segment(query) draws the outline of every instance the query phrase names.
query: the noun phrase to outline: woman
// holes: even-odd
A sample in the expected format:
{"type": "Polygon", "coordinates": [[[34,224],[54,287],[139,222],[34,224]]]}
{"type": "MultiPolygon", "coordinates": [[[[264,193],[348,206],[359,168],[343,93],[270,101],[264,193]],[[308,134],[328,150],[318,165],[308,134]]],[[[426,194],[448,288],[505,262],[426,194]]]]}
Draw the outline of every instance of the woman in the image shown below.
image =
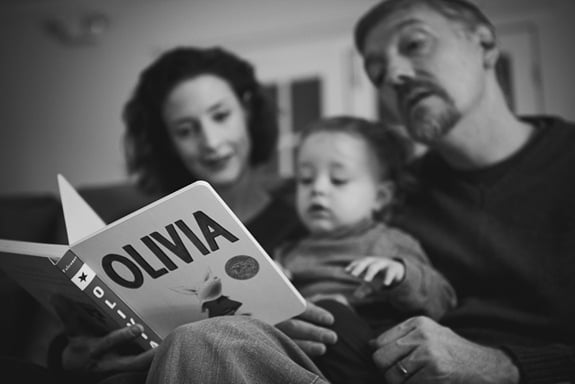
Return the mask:
{"type": "MultiPolygon", "coordinates": [[[[259,174],[259,168],[269,160],[275,149],[278,133],[275,111],[264,96],[261,84],[257,81],[253,67],[246,61],[220,48],[180,48],[166,52],[141,73],[138,83],[124,110],[124,120],[126,125],[125,146],[129,173],[135,177],[137,184],[147,192],[163,195],[170,193],[194,181],[202,179],[210,183],[269,253],[279,243],[299,234],[302,230],[285,188],[269,189],[259,174]]],[[[86,372],[97,381],[104,377],[106,383],[134,383],[143,381],[154,352],[121,351],[142,332],[138,326],[120,329],[100,337],[84,335],[59,339],[53,346],[54,364],[67,372],[86,372]],[[111,376],[110,372],[121,372],[111,376]]]]}
{"type": "Polygon", "coordinates": [[[142,72],[137,86],[124,111],[124,118],[127,128],[125,140],[129,171],[145,191],[166,195],[198,179],[207,180],[268,251],[294,228],[290,225],[278,234],[278,227],[268,225],[280,219],[288,225],[295,214],[289,202],[275,198],[258,173],[258,168],[270,159],[276,147],[278,131],[275,109],[264,96],[263,88],[256,78],[252,65],[231,53],[220,48],[176,48],[166,53],[142,72]]]}

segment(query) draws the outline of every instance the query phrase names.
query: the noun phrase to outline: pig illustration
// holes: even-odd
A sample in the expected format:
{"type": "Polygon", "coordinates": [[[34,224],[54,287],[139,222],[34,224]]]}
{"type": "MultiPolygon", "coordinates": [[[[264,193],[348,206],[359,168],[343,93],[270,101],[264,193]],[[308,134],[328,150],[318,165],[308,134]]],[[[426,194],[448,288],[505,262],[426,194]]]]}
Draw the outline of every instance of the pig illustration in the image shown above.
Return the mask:
{"type": "Polygon", "coordinates": [[[230,299],[226,296],[222,294],[222,283],[220,278],[212,273],[211,269],[209,267],[204,274],[203,279],[195,285],[190,287],[180,287],[173,290],[179,293],[196,296],[200,303],[202,312],[208,312],[208,317],[212,317],[230,315],[236,314],[237,310],[241,307],[242,303],[230,299]]]}

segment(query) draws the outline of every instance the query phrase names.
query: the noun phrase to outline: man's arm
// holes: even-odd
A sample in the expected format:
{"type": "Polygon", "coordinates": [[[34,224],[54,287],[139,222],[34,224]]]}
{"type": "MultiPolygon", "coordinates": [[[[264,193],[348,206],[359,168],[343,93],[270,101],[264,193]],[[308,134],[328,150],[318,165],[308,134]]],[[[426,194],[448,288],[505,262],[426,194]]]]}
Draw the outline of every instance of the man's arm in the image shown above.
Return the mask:
{"type": "Polygon", "coordinates": [[[520,380],[520,373],[518,368],[507,354],[501,350],[476,344],[461,337],[448,328],[441,326],[429,318],[423,317],[414,317],[392,328],[373,340],[372,344],[376,349],[373,356],[376,364],[390,384],[401,383],[406,381],[420,383],[467,383],[518,384],[520,380]]]}
{"type": "Polygon", "coordinates": [[[502,349],[508,353],[519,368],[521,375],[521,383],[536,383],[547,382],[560,383],[575,382],[575,347],[561,344],[548,345],[533,347],[502,345],[502,349]]]}

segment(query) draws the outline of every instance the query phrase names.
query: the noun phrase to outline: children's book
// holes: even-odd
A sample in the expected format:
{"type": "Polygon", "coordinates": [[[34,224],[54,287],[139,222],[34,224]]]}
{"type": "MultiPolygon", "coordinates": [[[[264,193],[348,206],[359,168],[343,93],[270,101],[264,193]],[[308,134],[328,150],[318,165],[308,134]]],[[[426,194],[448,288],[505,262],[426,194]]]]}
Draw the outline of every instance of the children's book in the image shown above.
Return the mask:
{"type": "Polygon", "coordinates": [[[0,267],[12,278],[66,322],[82,320],[80,326],[102,334],[137,322],[145,327],[138,344],[147,349],[157,346],[170,331],[180,325],[206,318],[226,315],[249,316],[274,324],[300,314],[306,308],[304,299],[241,222],[207,182],[198,181],[156,201],[110,224],[106,225],[63,176],[57,175],[69,243],[63,245],[4,240],[0,240],[0,267]]]}

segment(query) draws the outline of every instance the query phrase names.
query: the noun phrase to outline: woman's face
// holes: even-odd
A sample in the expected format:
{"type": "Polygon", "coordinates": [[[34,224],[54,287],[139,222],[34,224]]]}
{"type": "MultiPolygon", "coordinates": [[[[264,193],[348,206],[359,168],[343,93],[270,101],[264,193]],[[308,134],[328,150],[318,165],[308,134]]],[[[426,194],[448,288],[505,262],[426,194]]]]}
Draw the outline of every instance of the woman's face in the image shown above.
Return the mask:
{"type": "Polygon", "coordinates": [[[163,109],[163,115],[171,141],[185,166],[195,177],[206,181],[216,187],[230,185],[236,182],[248,166],[251,149],[251,142],[248,131],[247,122],[248,117],[246,111],[227,81],[215,75],[204,74],[185,81],[177,85],[167,96],[163,109]]]}

